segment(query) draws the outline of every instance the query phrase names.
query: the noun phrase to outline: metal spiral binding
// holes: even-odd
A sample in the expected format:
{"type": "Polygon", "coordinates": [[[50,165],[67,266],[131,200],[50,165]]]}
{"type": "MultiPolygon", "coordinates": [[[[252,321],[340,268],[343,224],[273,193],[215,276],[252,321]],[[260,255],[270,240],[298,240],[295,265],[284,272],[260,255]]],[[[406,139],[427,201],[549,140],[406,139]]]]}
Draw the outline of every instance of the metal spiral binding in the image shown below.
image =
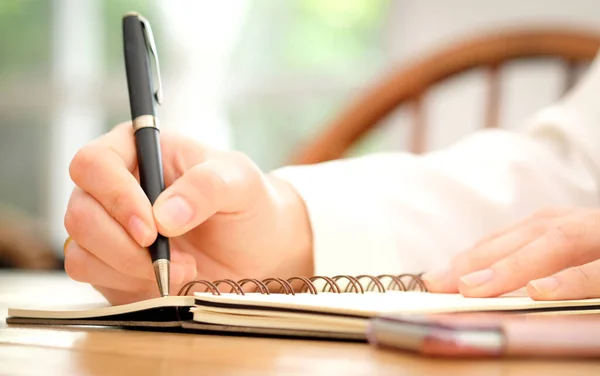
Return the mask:
{"type": "Polygon", "coordinates": [[[351,276],[347,275],[339,275],[332,277],[321,276],[305,277],[293,277],[288,279],[276,278],[269,278],[262,280],[248,278],[237,281],[229,279],[224,279],[211,282],[206,280],[197,280],[186,283],[179,291],[177,295],[188,295],[192,287],[199,284],[206,287],[205,292],[210,292],[214,295],[222,295],[219,286],[223,284],[229,285],[230,289],[229,293],[234,293],[245,296],[244,286],[248,284],[255,285],[256,291],[262,294],[281,293],[288,295],[293,295],[300,293],[318,294],[319,292],[338,293],[356,293],[375,292],[384,293],[388,291],[410,291],[419,290],[426,293],[427,289],[420,274],[402,274],[398,275],[384,274],[378,276],[368,275],[351,276]],[[292,285],[295,281],[303,283],[297,292],[292,285]],[[316,281],[323,281],[324,285],[320,290],[317,286],[316,281]],[[276,284],[280,287],[275,291],[270,288],[270,284],[276,284]],[[343,280],[347,281],[345,287],[339,282],[343,280]],[[384,281],[390,280],[386,288],[384,281]],[[369,280],[368,284],[365,286],[364,280],[369,280]]]}

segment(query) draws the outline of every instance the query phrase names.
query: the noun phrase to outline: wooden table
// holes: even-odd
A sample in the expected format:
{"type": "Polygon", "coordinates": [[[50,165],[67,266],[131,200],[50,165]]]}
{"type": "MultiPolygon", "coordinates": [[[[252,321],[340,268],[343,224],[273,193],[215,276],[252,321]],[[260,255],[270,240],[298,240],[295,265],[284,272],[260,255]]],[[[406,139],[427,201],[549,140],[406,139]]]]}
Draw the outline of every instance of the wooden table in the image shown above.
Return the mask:
{"type": "Polygon", "coordinates": [[[8,326],[5,322],[8,307],[30,305],[35,298],[41,303],[68,304],[97,301],[102,298],[89,286],[73,282],[61,274],[30,274],[14,272],[0,272],[0,375],[106,375],[135,374],[149,375],[158,374],[178,375],[193,374],[246,375],[294,374],[329,375],[423,375],[436,374],[469,376],[474,375],[600,375],[600,362],[586,361],[496,360],[449,360],[422,358],[416,355],[379,350],[365,344],[279,339],[234,337],[211,335],[159,333],[103,328],[57,328],[25,326],[8,326]]]}

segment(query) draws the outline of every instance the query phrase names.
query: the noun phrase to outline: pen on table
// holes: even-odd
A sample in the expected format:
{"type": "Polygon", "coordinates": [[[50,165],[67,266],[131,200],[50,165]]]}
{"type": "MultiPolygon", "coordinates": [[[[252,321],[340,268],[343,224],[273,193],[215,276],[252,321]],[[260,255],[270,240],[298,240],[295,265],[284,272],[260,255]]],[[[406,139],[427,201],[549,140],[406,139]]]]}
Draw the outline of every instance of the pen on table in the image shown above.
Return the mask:
{"type": "MultiPolygon", "coordinates": [[[[138,13],[132,12],[124,15],[122,23],[123,31],[124,54],[131,114],[134,131],[140,181],[142,188],[152,204],[165,188],[159,137],[160,136],[156,105],[162,104],[162,91],[158,58],[151,28],[148,21],[138,13]],[[157,86],[156,92],[154,88],[152,71],[150,64],[149,52],[153,55],[156,70],[157,86]]],[[[149,248],[158,285],[161,296],[169,296],[170,274],[170,247],[168,238],[158,234],[156,241],[149,248]]]]}
{"type": "Polygon", "coordinates": [[[367,333],[368,342],[379,347],[418,353],[423,355],[447,357],[522,357],[526,356],[539,357],[559,357],[596,358],[600,357],[600,317],[591,315],[564,315],[555,317],[524,316],[500,317],[489,319],[470,319],[470,323],[447,317],[443,320],[424,317],[382,317],[371,320],[367,333]]]}

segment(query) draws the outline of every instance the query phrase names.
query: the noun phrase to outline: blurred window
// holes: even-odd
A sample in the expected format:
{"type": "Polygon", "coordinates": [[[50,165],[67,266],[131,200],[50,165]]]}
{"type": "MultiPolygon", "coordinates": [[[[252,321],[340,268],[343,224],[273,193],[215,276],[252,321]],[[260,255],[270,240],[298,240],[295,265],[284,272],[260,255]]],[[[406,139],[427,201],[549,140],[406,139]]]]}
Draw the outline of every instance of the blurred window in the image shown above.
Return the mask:
{"type": "Polygon", "coordinates": [[[385,29],[390,0],[314,0],[268,1],[255,0],[251,2],[245,24],[232,60],[228,80],[227,112],[231,123],[233,142],[236,148],[247,153],[263,168],[270,169],[286,163],[299,145],[317,132],[343,108],[360,90],[386,67],[385,29]]]}
{"type": "Polygon", "coordinates": [[[248,154],[265,170],[286,164],[295,148],[324,125],[384,67],[386,61],[384,41],[386,15],[390,0],[312,0],[209,2],[189,0],[2,0],[0,4],[0,177],[0,205],[12,206],[46,222],[57,248],[61,246],[65,236],[63,217],[73,185],[68,174],[68,165],[77,149],[130,116],[122,53],[121,16],[128,11],[137,10],[151,21],[159,49],[166,102],[161,109],[161,123],[212,145],[238,149],[248,154]]]}

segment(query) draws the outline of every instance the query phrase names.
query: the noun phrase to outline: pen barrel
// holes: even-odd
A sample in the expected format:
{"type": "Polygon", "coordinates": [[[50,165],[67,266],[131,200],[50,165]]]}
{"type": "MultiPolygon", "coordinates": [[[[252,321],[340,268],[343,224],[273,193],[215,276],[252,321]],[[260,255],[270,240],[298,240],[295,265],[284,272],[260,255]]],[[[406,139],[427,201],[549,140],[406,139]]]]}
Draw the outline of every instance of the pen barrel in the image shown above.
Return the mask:
{"type": "Polygon", "coordinates": [[[159,137],[159,130],[154,127],[144,127],[135,131],[135,139],[138,162],[138,166],[140,177],[140,183],[144,190],[152,205],[165,188],[162,164],[162,158],[159,137]]]}
{"type": "MultiPolygon", "coordinates": [[[[154,204],[158,196],[163,192],[165,188],[162,164],[162,156],[160,151],[159,130],[154,127],[144,127],[139,129],[135,133],[135,140],[138,159],[138,166],[140,178],[140,183],[152,205],[154,204]]],[[[149,248],[151,255],[153,261],[160,259],[170,259],[170,252],[168,239],[159,234],[157,240],[149,248]]]]}
{"type": "Polygon", "coordinates": [[[146,42],[141,22],[137,16],[128,16],[123,18],[122,26],[123,30],[124,54],[130,105],[132,120],[143,115],[155,115],[155,104],[153,96],[154,91],[149,59],[146,42]]]}
{"type": "Polygon", "coordinates": [[[160,234],[159,233],[154,243],[149,246],[148,249],[151,256],[152,262],[160,259],[165,260],[170,260],[170,246],[169,239],[160,234]]]}
{"type": "Polygon", "coordinates": [[[503,330],[507,339],[506,354],[511,356],[575,357],[580,358],[587,357],[600,359],[600,319],[595,315],[566,315],[562,316],[558,315],[554,316],[537,316],[525,317],[519,320],[506,320],[503,324],[503,330]]]}

